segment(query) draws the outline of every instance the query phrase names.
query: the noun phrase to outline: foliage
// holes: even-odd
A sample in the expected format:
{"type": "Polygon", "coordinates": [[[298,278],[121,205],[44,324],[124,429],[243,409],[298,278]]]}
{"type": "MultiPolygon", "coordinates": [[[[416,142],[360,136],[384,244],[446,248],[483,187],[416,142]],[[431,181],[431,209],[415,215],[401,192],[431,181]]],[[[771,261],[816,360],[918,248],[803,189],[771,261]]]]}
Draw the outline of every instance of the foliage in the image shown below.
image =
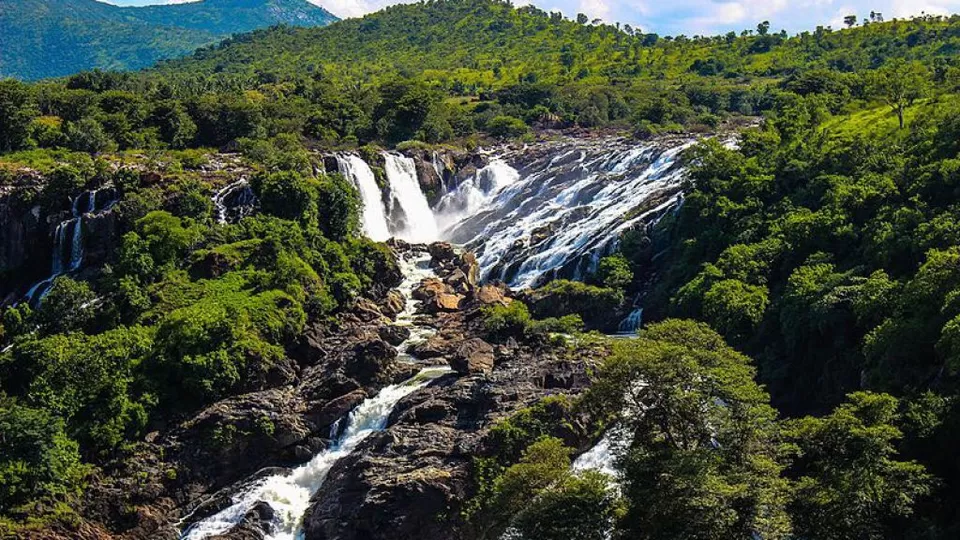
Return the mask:
{"type": "Polygon", "coordinates": [[[605,322],[616,312],[624,301],[624,296],[622,290],[594,286],[579,282],[564,280],[556,280],[529,293],[527,300],[530,306],[531,313],[536,317],[544,318],[549,317],[556,317],[572,314],[578,315],[591,327],[603,327],[605,322]]]}
{"type": "Polygon", "coordinates": [[[532,317],[528,308],[523,302],[516,300],[505,306],[499,305],[485,306],[482,312],[484,329],[491,340],[501,342],[511,338],[518,339],[541,339],[551,333],[574,333],[582,330],[584,325],[579,315],[565,315],[561,317],[538,320],[532,317]]]}
{"type": "Polygon", "coordinates": [[[0,441],[0,508],[9,509],[40,499],[76,494],[86,471],[80,462],[76,444],[65,435],[62,421],[43,410],[25,407],[4,397],[0,403],[0,431],[4,434],[0,441]]]}
{"type": "Polygon", "coordinates": [[[791,507],[796,531],[801,537],[832,539],[856,537],[861,538],[887,538],[891,536],[895,519],[910,516],[918,499],[930,492],[931,478],[920,464],[896,460],[895,442],[903,436],[898,427],[898,401],[888,394],[854,393],[829,416],[822,418],[805,418],[788,423],[787,434],[799,450],[789,472],[796,477],[791,507]]]}
{"type": "MultiPolygon", "coordinates": [[[[252,1],[206,2],[194,5],[154,6],[123,8],[88,0],[14,0],[6,4],[7,9],[0,19],[0,33],[9,38],[0,57],[1,75],[29,79],[60,77],[95,68],[133,70],[148,67],[160,59],[179,56],[233,34],[277,24],[321,26],[337,20],[329,12],[308,3],[290,0],[275,2],[252,1]]],[[[94,72],[77,79],[74,84],[97,88],[109,82],[94,72]]]]}
{"type": "Polygon", "coordinates": [[[627,511],[620,527],[633,538],[689,538],[748,537],[755,533],[767,538],[787,538],[791,524],[784,508],[787,499],[786,482],[779,476],[782,468],[777,443],[776,413],[768,404],[768,396],[753,380],[754,371],[748,359],[728,347],[722,338],[703,324],[673,320],[647,327],[638,339],[615,342],[612,356],[603,364],[587,398],[593,408],[614,412],[617,421],[633,440],[620,461],[624,476],[627,511]]]}

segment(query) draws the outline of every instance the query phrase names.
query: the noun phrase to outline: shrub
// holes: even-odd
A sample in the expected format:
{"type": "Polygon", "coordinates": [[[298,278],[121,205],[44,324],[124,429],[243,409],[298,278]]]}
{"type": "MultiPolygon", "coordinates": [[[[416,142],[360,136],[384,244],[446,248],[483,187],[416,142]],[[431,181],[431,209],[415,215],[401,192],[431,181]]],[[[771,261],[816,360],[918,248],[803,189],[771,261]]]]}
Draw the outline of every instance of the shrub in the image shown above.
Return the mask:
{"type": "Polygon", "coordinates": [[[529,129],[527,125],[521,119],[510,116],[503,115],[492,118],[487,125],[487,131],[493,136],[501,138],[514,138],[524,135],[529,129]]]}
{"type": "Polygon", "coordinates": [[[63,421],[43,410],[21,406],[7,399],[1,399],[0,404],[0,446],[0,509],[9,510],[38,499],[75,494],[79,492],[81,481],[87,470],[80,462],[77,444],[65,435],[63,421]]]}

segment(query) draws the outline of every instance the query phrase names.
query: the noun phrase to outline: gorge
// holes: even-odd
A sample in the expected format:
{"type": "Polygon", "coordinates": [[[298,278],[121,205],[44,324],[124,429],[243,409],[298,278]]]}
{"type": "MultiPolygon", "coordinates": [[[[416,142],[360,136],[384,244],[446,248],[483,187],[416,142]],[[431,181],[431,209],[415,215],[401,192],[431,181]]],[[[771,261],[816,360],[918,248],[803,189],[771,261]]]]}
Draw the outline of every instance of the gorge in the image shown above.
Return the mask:
{"type": "MultiPolygon", "coordinates": [[[[339,154],[327,161],[354,183],[363,199],[363,231],[373,238],[393,237],[412,244],[448,239],[479,253],[477,266],[480,282],[504,282],[513,287],[524,287],[560,276],[579,278],[595,271],[598,258],[613,251],[621,233],[633,227],[647,225],[678,202],[683,171],[676,159],[690,141],[659,141],[637,145],[621,139],[579,140],[567,139],[528,148],[491,149],[469,157],[471,165],[461,170],[448,166],[458,160],[433,152],[428,163],[422,154],[410,157],[384,152],[372,166],[356,154],[339,154]],[[435,185],[446,191],[434,196],[433,209],[424,193],[435,185]],[[374,168],[385,176],[378,185],[374,168]]],[[[259,530],[270,540],[303,538],[305,521],[309,538],[394,538],[398,525],[410,534],[427,535],[416,506],[422,503],[418,498],[392,501],[394,516],[389,531],[356,516],[345,519],[327,514],[345,511],[339,493],[360,464],[353,452],[359,451],[365,460],[380,450],[363,443],[364,439],[388,428],[388,434],[404,428],[402,414],[393,409],[413,407],[428,384],[444,372],[417,358],[417,346],[429,341],[437,331],[416,318],[420,302],[413,301],[397,318],[397,324],[410,326],[409,337],[397,346],[402,361],[423,369],[417,376],[396,386],[386,387],[331,426],[331,446],[294,471],[240,483],[229,507],[196,522],[184,517],[183,539],[223,538],[228,531],[259,530]],[[250,512],[259,512],[257,524],[251,524],[250,512]],[[332,473],[332,489],[323,481],[332,473]]],[[[466,475],[467,462],[423,463],[414,461],[393,463],[373,476],[380,479],[413,474],[437,474],[435,489],[465,489],[457,483],[442,487],[444,474],[466,475]]],[[[401,267],[406,277],[398,289],[403,298],[415,297],[415,289],[433,276],[431,258],[401,252],[401,267]]],[[[608,437],[575,464],[574,469],[611,471],[613,458],[608,437]]],[[[516,376],[527,371],[511,368],[504,352],[499,354],[496,368],[516,376]]],[[[380,512],[381,503],[361,503],[353,512],[380,512]]],[[[618,328],[626,333],[640,325],[633,313],[618,328]]],[[[460,382],[435,383],[456,395],[460,382]]],[[[428,422],[443,423],[441,415],[428,422]]],[[[414,430],[407,437],[423,437],[414,430]]],[[[582,372],[577,386],[587,380],[582,372]]],[[[498,384],[487,378],[485,386],[498,384]]],[[[442,333],[450,324],[440,323],[442,333]]]]}

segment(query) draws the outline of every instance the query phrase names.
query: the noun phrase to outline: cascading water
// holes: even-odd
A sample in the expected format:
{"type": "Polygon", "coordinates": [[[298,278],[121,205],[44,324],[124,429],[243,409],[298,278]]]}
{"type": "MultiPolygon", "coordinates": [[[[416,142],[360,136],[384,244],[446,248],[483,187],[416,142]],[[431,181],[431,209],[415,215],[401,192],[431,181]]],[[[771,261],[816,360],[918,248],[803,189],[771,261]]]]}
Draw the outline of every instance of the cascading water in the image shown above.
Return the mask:
{"type": "Polygon", "coordinates": [[[83,264],[84,250],[84,219],[88,216],[109,211],[117,202],[116,192],[111,187],[99,190],[92,190],[77,196],[71,203],[71,217],[58,224],[53,235],[54,241],[51,273],[49,277],[33,285],[26,294],[26,301],[32,303],[42,301],[50,289],[57,277],[79,270],[83,264]],[[106,200],[102,207],[98,205],[99,199],[103,198],[100,194],[106,194],[106,200]]]}
{"type": "Polygon", "coordinates": [[[410,242],[430,242],[439,239],[437,223],[432,210],[420,186],[414,159],[395,153],[384,153],[386,175],[389,183],[391,200],[390,209],[390,218],[395,224],[396,236],[410,242]]]}
{"type": "Polygon", "coordinates": [[[364,160],[355,154],[340,154],[335,156],[340,173],[352,180],[359,190],[363,204],[363,215],[362,219],[364,234],[374,241],[385,241],[391,237],[387,222],[386,213],[384,208],[382,194],[372,170],[364,160]]]}
{"type": "Polygon", "coordinates": [[[404,275],[404,280],[398,288],[407,300],[404,310],[397,316],[396,325],[408,328],[411,333],[410,337],[398,347],[402,359],[412,359],[408,353],[413,347],[427,340],[437,332],[433,327],[417,325],[415,319],[421,302],[412,298],[412,292],[424,279],[437,276],[434,270],[430,265],[431,261],[430,253],[422,252],[409,252],[400,256],[400,265],[404,275]]]}
{"type": "Polygon", "coordinates": [[[608,475],[616,479],[619,474],[615,467],[616,455],[615,453],[619,443],[612,431],[603,437],[594,447],[577,458],[573,463],[572,468],[575,472],[594,471],[600,472],[608,475]]]}
{"type": "Polygon", "coordinates": [[[676,203],[682,177],[676,158],[690,143],[668,146],[653,144],[638,147],[629,145],[586,144],[565,150],[557,149],[519,167],[519,179],[500,191],[471,216],[452,226],[445,234],[450,241],[464,245],[478,252],[483,279],[500,279],[517,288],[534,286],[544,278],[559,276],[576,277],[598,261],[600,253],[609,248],[622,233],[676,203]]]}
{"type": "Polygon", "coordinates": [[[442,197],[434,209],[439,224],[444,232],[464,219],[474,215],[480,210],[505,188],[517,182],[520,178],[520,173],[501,159],[493,159],[489,164],[470,178],[442,197]]]}
{"type": "Polygon", "coordinates": [[[212,199],[215,207],[217,221],[220,225],[238,221],[244,217],[251,215],[256,210],[257,202],[256,197],[246,178],[241,179],[228,185],[216,192],[212,199]]]}
{"type": "Polygon", "coordinates": [[[643,309],[638,307],[631,312],[620,324],[618,328],[618,334],[636,334],[642,325],[643,309]]]}
{"type": "Polygon", "coordinates": [[[258,481],[234,498],[233,504],[220,512],[189,527],[180,537],[185,540],[197,540],[224,533],[239,523],[246,513],[259,501],[267,502],[275,511],[273,530],[265,537],[269,540],[292,540],[296,537],[312,496],[322,485],[328,473],[337,461],[349,455],[361,442],[374,433],[383,430],[394,407],[401,399],[426,386],[435,379],[449,372],[449,368],[438,367],[423,370],[418,375],[403,383],[385,388],[376,396],[365,401],[346,417],[347,426],[333,444],[326,450],[318,454],[309,462],[287,473],[268,477],[258,481]]]}

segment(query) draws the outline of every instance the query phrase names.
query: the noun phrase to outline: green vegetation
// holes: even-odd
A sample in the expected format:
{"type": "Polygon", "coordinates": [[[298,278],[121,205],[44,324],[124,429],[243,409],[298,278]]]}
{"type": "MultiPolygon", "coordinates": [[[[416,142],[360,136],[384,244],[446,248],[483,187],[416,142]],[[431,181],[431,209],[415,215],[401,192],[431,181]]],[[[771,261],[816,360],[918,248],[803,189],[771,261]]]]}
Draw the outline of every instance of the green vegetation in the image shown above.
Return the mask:
{"type": "Polygon", "coordinates": [[[306,26],[322,26],[338,20],[332,14],[303,0],[206,0],[179,5],[162,5],[134,8],[123,8],[93,0],[6,0],[0,16],[0,35],[4,37],[0,53],[0,76],[34,79],[71,75],[79,71],[97,68],[130,70],[148,67],[159,60],[181,56],[233,34],[279,24],[306,26]]]}
{"type": "Polygon", "coordinates": [[[701,322],[670,320],[646,328],[637,339],[613,341],[611,355],[596,375],[595,384],[579,402],[552,397],[495,425],[487,437],[487,456],[474,459],[477,491],[464,514],[473,538],[499,538],[509,526],[523,538],[629,538],[652,539],[697,538],[891,538],[911,530],[906,521],[936,484],[922,465],[902,458],[896,446],[917,411],[907,412],[897,399],[887,394],[855,392],[829,416],[780,420],[766,393],[755,381],[750,359],[728,347],[721,336],[701,322]],[[620,489],[611,490],[612,479],[598,472],[571,474],[569,452],[563,441],[582,439],[583,433],[573,427],[587,413],[617,430],[619,440],[630,441],[615,453],[620,489]]]}
{"type": "Polygon", "coordinates": [[[511,338],[529,340],[544,339],[552,333],[561,333],[568,334],[583,330],[584,323],[580,316],[575,314],[566,315],[556,318],[535,319],[526,305],[520,301],[514,301],[507,306],[496,305],[484,307],[482,311],[483,326],[488,338],[495,342],[503,342],[511,338]]]}
{"type": "MultiPolygon", "coordinates": [[[[668,38],[492,0],[447,0],[400,6],[321,29],[275,28],[239,36],[139,74],[90,72],[40,84],[0,81],[0,185],[11,186],[24,166],[43,172],[47,182],[14,202],[50,215],[68,211],[70,195],[110,183],[120,190],[118,254],[83,282],[59,278],[42,306],[6,308],[0,326],[2,345],[16,345],[0,356],[0,500],[6,520],[0,527],[59,512],[80,491],[86,469],[128,451],[146,432],[224,397],[265,387],[306,323],[322,321],[382,286],[397,269],[385,247],[358,238],[358,194],[343,177],[323,175],[311,149],[395,147],[424,149],[443,141],[475,146],[482,138],[526,138],[547,128],[610,128],[643,137],[672,132],[709,132],[762,115],[755,127],[743,130],[736,149],[710,139],[686,153],[689,175],[684,206],[661,221],[651,239],[639,230],[624,235],[620,253],[602,260],[589,284],[556,280],[519,302],[484,309],[481,321],[490,341],[543,340],[552,333],[606,326],[625,299],[644,291],[644,319],[658,321],[637,339],[618,342],[582,403],[549,399],[497,425],[475,463],[476,492],[460,516],[477,538],[498,538],[509,527],[530,538],[596,538],[609,527],[628,538],[956,538],[960,532],[956,433],[960,426],[960,205],[960,104],[960,17],[929,17],[787,36],[762,23],[755,33],[668,38]],[[209,148],[239,149],[263,212],[230,225],[214,224],[208,194],[227,178],[202,170],[209,148]],[[581,446],[584,425],[618,426],[633,438],[618,458],[620,493],[611,493],[608,478],[569,473],[572,446],[581,446]]],[[[210,438],[222,446],[274,427],[261,421],[251,430],[219,425],[210,438]]]]}
{"type": "MultiPolygon", "coordinates": [[[[358,237],[359,203],[354,186],[339,176],[302,175],[299,161],[274,148],[267,164],[250,161],[259,171],[252,185],[263,205],[259,214],[229,226],[213,223],[207,180],[182,165],[198,161],[184,154],[161,186],[132,169],[89,160],[55,166],[37,202],[54,210],[63,209],[68,193],[109,180],[123,193],[117,212],[123,233],[116,258],[87,282],[59,276],[42,303],[33,310],[25,304],[4,309],[1,326],[3,344],[15,345],[0,354],[0,442],[0,505],[12,524],[55,515],[78,493],[89,464],[103,464],[132,451],[145,434],[219,399],[264,388],[289,366],[288,355],[308,321],[319,322],[352,304],[360,294],[372,295],[400,273],[388,248],[358,237]],[[277,163],[293,163],[294,171],[277,163]]],[[[219,439],[269,435],[275,427],[264,417],[251,433],[224,431],[219,439]]]]}
{"type": "Polygon", "coordinates": [[[636,273],[657,272],[653,288],[645,303],[645,318],[686,317],[708,322],[736,348],[757,359],[758,381],[769,387],[773,404],[788,418],[813,413],[828,417],[792,422],[784,433],[799,449],[786,473],[798,482],[790,509],[794,529],[811,538],[867,537],[914,536],[931,529],[935,537],[950,537],[959,525],[948,509],[955,504],[960,472],[948,456],[956,453],[956,444],[944,444],[957,423],[956,292],[958,287],[955,171],[960,111],[952,94],[929,97],[908,107],[903,130],[893,103],[873,110],[831,116],[829,104],[848,91],[842,86],[828,86],[804,96],[786,96],[761,127],[744,131],[738,150],[710,140],[689,152],[690,190],[679,213],[661,223],[658,235],[665,256],[656,261],[628,237],[623,253],[636,273]],[[929,409],[922,429],[911,427],[905,412],[929,409]],[[846,466],[861,470],[851,477],[846,466]],[[871,455],[855,455],[869,446],[871,455]]]}
{"type": "MultiPolygon", "coordinates": [[[[662,37],[630,28],[571,21],[528,5],[517,10],[504,1],[443,0],[423,4],[394,6],[374,14],[320,28],[279,27],[238,36],[142,74],[80,73],[64,80],[28,86],[7,82],[0,89],[0,105],[6,120],[17,127],[0,138],[0,151],[38,147],[82,150],[218,147],[239,139],[294,134],[324,146],[352,146],[373,141],[392,146],[413,139],[431,144],[455,139],[470,143],[477,133],[503,138],[524,136],[531,127],[615,127],[644,136],[673,131],[712,131],[725,119],[774,111],[786,93],[822,95],[831,113],[852,112],[884,103],[907,118],[912,104],[930,94],[926,89],[953,89],[959,81],[954,50],[958,47],[960,19],[934,17],[874,24],[842,31],[821,28],[792,37],[773,33],[718,36],[662,37]]],[[[201,8],[210,1],[147,10],[201,8]]]]}

